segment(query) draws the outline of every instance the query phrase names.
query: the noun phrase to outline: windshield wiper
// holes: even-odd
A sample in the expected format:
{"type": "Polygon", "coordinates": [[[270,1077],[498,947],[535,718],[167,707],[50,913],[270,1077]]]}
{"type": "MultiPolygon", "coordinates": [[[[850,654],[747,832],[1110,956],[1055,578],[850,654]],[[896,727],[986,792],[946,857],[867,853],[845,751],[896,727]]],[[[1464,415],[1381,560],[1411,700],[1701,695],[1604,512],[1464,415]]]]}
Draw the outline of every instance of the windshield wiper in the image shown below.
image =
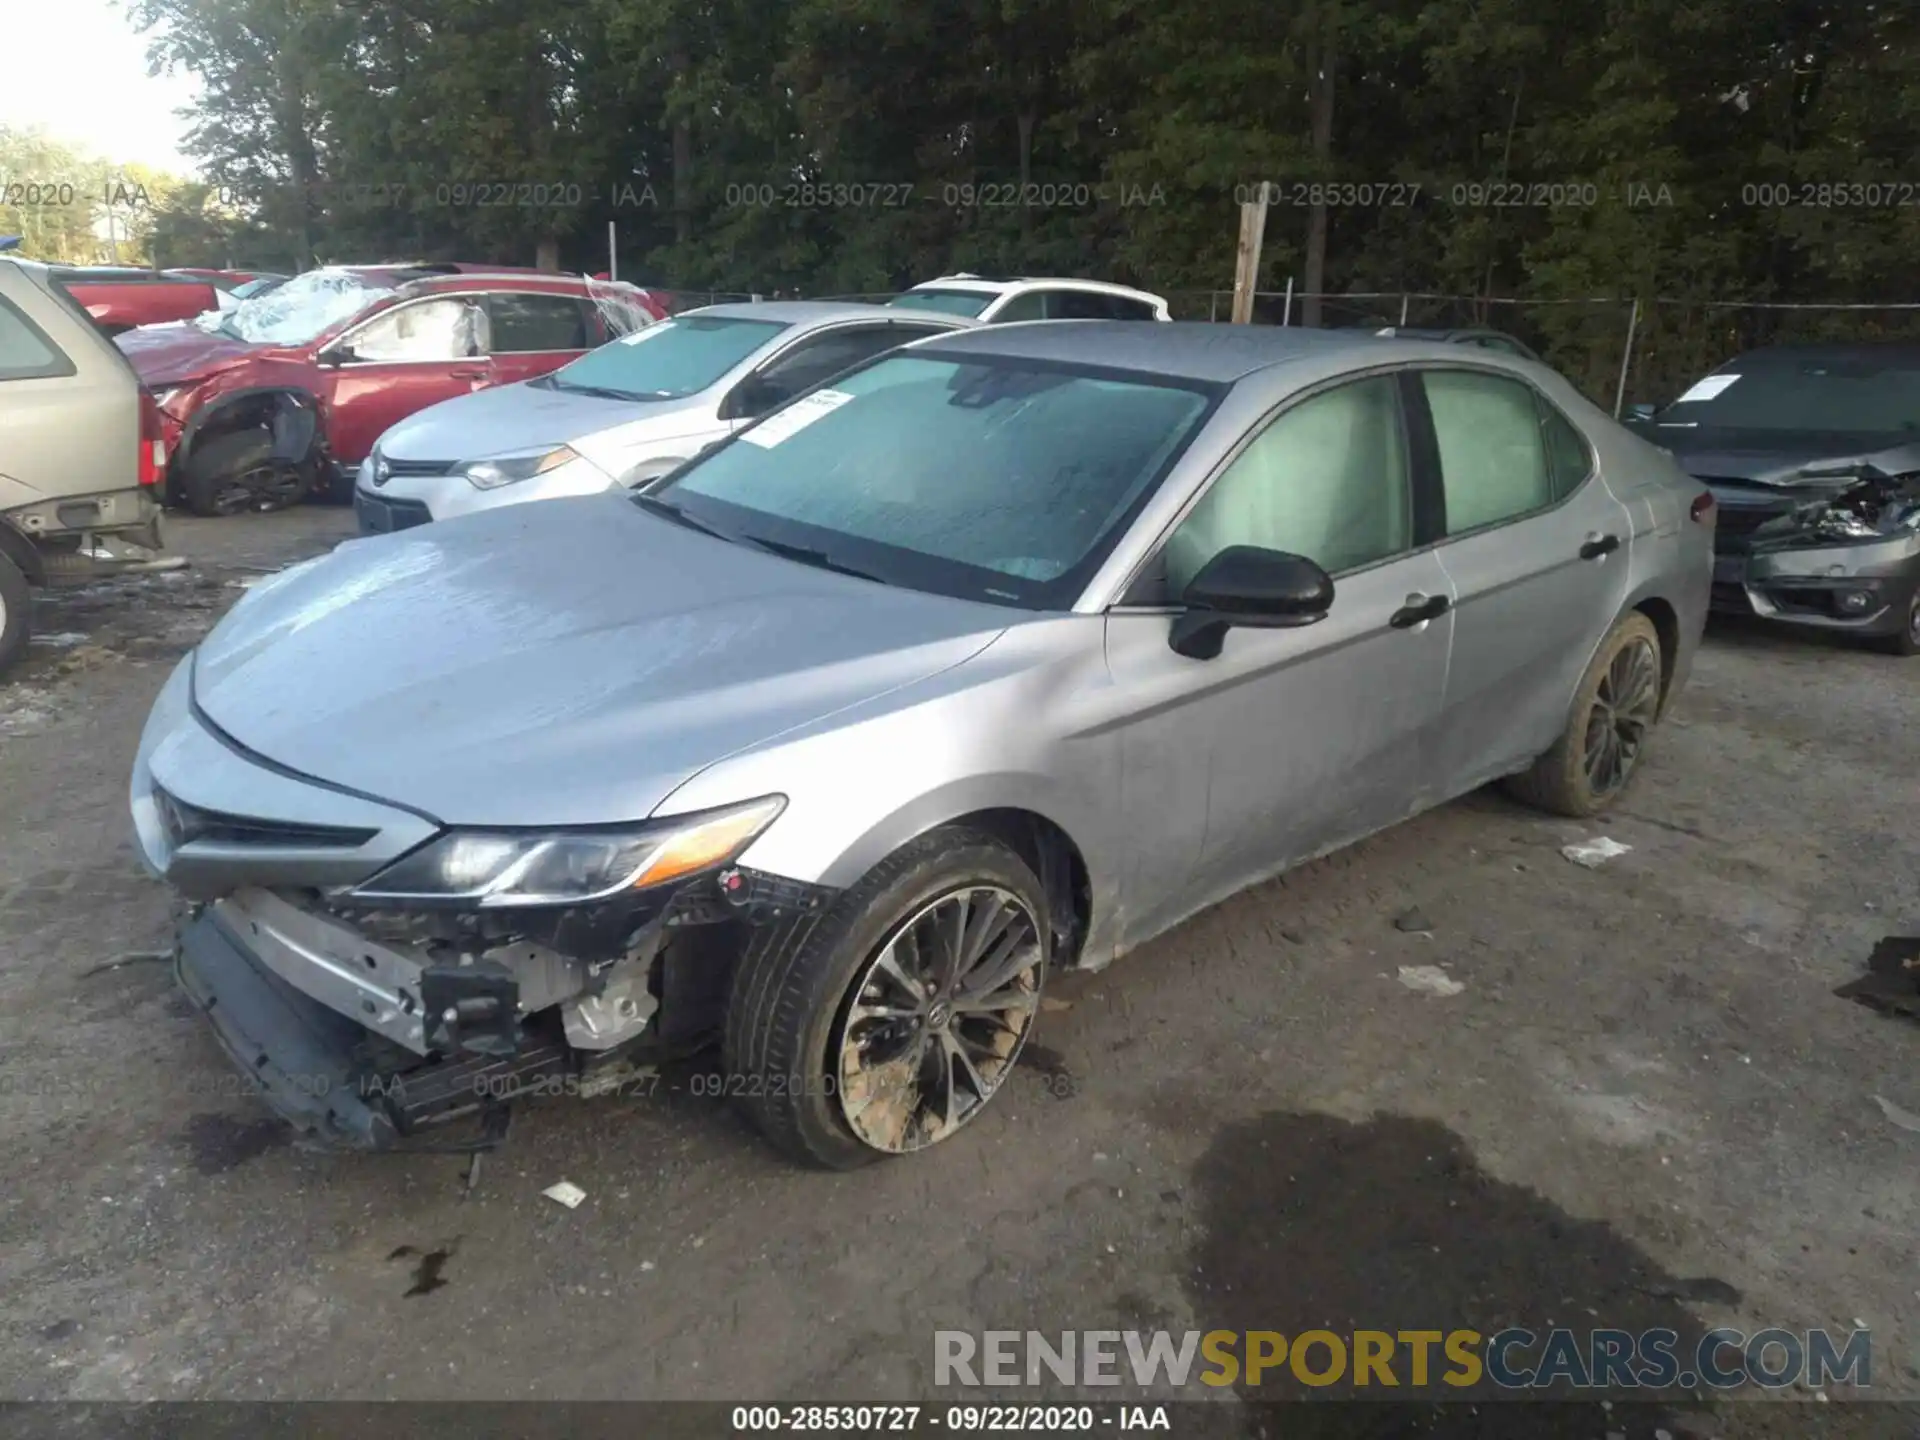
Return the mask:
{"type": "Polygon", "coordinates": [[[756,548],[805,564],[877,583],[889,583],[878,576],[835,560],[821,550],[756,536],[740,536],[743,542],[756,548]]]}
{"type": "Polygon", "coordinates": [[[729,542],[736,542],[738,538],[695,518],[681,507],[651,494],[637,490],[631,496],[634,503],[655,514],[683,526],[729,542]]]}
{"type": "Polygon", "coordinates": [[[551,382],[551,388],[568,392],[621,401],[638,401],[660,398],[670,398],[664,392],[638,393],[607,386],[582,385],[553,378],[551,382]]]}

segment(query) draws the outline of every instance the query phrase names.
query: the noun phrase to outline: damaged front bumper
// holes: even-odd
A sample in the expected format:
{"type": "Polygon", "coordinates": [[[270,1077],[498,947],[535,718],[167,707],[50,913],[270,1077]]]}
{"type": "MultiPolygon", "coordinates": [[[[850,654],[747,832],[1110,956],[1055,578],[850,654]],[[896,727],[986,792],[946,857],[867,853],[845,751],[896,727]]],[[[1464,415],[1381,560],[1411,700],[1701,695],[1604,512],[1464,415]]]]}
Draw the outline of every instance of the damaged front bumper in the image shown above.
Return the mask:
{"type": "Polygon", "coordinates": [[[1916,587],[1920,585],[1920,475],[1889,475],[1867,466],[1866,472],[1810,497],[1805,491],[1746,508],[1768,516],[1746,534],[1729,538],[1728,547],[1716,556],[1714,596],[1717,608],[1745,610],[1782,623],[1874,636],[1897,634],[1908,625],[1916,587]]]}
{"type": "Polygon", "coordinates": [[[135,762],[129,797],[139,853],[182,899],[175,954],[179,981],[268,1104],[314,1142],[373,1150],[529,1094],[599,1094],[711,1042],[722,1024],[736,960],[751,943],[828,904],[833,892],[725,862],[670,881],[579,902],[483,907],[362,894],[365,881],[445,833],[432,819],[369,797],[314,784],[239,750],[193,710],[189,659],[163,687],[135,762]]]}
{"type": "Polygon", "coordinates": [[[1920,583],[1920,533],[1902,538],[1819,547],[1758,547],[1747,557],[1742,585],[1753,611],[1766,618],[1792,624],[1876,636],[1896,634],[1905,626],[1916,588],[1920,583]]]}
{"type": "Polygon", "coordinates": [[[248,888],[184,914],[176,938],[176,977],[238,1067],[252,1079],[268,1105],[310,1141],[329,1147],[372,1150],[397,1146],[426,1131],[535,1095],[601,1095],[711,1042],[722,1021],[733,965],[756,928],[824,905],[830,892],[732,869],[680,889],[638,926],[634,943],[619,957],[591,961],[518,936],[457,953],[441,938],[400,939],[396,931],[436,928],[439,916],[368,915],[358,924],[329,911],[319,894],[248,888]]]}

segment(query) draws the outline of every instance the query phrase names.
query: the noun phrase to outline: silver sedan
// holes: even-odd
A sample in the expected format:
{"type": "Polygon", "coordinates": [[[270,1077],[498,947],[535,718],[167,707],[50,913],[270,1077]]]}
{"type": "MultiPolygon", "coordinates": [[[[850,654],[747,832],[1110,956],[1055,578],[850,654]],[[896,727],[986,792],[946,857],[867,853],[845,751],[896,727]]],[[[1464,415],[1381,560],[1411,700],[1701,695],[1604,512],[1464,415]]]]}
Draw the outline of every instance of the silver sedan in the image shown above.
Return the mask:
{"type": "Polygon", "coordinates": [[[1704,489],[1538,364],[1456,346],[1287,329],[1076,322],[980,329],[914,344],[801,396],[674,474],[641,490],[507,509],[345,546],[252,590],[167,683],[141,740],[130,792],[144,857],[189,901],[177,963],[182,983],[276,1108],[317,1138],[377,1147],[543,1088],[594,1091],[717,1039],[728,1088],[787,1155],[839,1168],[945,1141],[988,1107],[1032,1031],[1050,974],[1100,967],[1232,892],[1496,779],[1557,814],[1590,815],[1621,795],[1690,666],[1708,605],[1714,510],[1704,489]]]}
{"type": "Polygon", "coordinates": [[[654,479],[807,389],[886,350],[977,323],[967,317],[846,302],[771,301],[710,306],[641,328],[537,379],[462,395],[421,410],[385,432],[359,470],[354,502],[362,533],[382,533],[497,506],[588,494],[654,479]]]}

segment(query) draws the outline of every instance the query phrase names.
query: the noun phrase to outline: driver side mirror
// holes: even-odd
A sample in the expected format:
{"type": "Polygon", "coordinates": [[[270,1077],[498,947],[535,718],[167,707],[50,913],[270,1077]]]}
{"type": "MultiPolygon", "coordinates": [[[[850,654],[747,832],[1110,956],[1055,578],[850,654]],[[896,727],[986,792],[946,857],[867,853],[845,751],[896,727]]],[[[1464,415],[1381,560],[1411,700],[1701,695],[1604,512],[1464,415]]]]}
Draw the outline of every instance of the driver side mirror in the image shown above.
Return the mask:
{"type": "Polygon", "coordinates": [[[336,345],[320,353],[316,358],[320,366],[335,367],[357,361],[359,358],[350,345],[336,345]]]}
{"type": "Polygon", "coordinates": [[[1325,618],[1334,601],[1334,581],[1315,561],[1296,554],[1243,545],[1225,548],[1206,562],[1178,598],[1187,609],[1173,622],[1168,643],[1175,652],[1194,659],[1213,659],[1221,652],[1227,630],[1234,627],[1261,628],[1294,628],[1313,624],[1325,618]]]}
{"type": "Polygon", "coordinates": [[[1656,416],[1658,409],[1656,405],[1645,403],[1638,403],[1628,407],[1626,419],[1637,421],[1652,421],[1656,416]]]}

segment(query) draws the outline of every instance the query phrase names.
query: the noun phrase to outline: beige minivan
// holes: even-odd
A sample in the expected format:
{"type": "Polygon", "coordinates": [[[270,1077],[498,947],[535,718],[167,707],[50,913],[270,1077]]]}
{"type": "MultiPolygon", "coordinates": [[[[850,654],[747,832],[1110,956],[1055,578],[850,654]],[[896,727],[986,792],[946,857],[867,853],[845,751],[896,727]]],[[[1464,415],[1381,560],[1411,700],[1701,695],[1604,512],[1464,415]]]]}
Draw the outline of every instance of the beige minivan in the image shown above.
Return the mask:
{"type": "Polygon", "coordinates": [[[153,551],[161,548],[159,483],[164,465],[159,413],[125,358],[39,264],[0,257],[0,675],[26,650],[31,620],[30,587],[96,575],[109,542],[127,541],[153,551]]]}

